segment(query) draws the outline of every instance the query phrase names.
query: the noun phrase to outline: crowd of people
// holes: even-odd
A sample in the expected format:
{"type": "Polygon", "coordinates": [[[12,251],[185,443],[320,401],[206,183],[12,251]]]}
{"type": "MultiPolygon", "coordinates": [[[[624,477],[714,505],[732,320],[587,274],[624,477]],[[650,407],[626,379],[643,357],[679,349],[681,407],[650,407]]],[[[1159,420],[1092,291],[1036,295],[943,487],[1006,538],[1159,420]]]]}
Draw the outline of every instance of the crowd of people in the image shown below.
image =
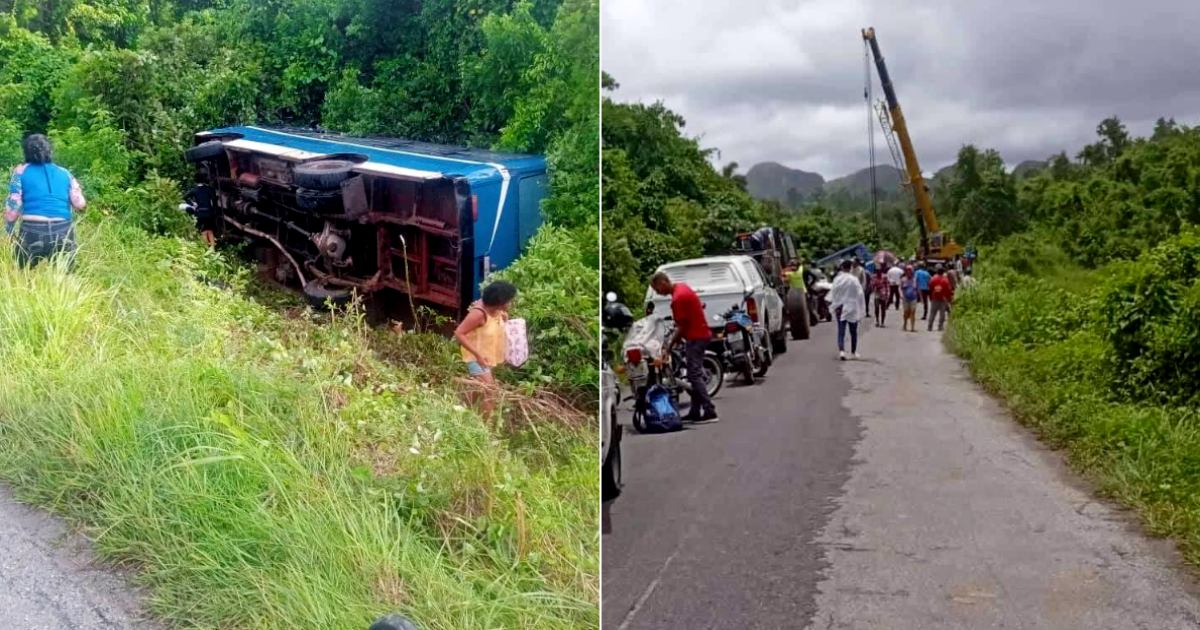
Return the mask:
{"type": "Polygon", "coordinates": [[[925,263],[913,260],[906,262],[896,260],[890,264],[876,264],[873,275],[868,273],[861,259],[844,259],[834,274],[832,286],[828,297],[838,327],[837,344],[840,360],[861,358],[858,350],[859,322],[872,314],[875,327],[886,328],[888,310],[902,310],[902,331],[917,332],[917,304],[921,305],[921,321],[926,321],[926,331],[932,332],[936,321],[938,331],[943,331],[957,290],[971,286],[975,281],[971,274],[971,258],[957,257],[949,267],[939,263],[928,269],[925,263]],[[846,352],[846,332],[850,336],[850,353],[846,352]],[[873,314],[870,307],[873,298],[874,304],[873,314]]]}

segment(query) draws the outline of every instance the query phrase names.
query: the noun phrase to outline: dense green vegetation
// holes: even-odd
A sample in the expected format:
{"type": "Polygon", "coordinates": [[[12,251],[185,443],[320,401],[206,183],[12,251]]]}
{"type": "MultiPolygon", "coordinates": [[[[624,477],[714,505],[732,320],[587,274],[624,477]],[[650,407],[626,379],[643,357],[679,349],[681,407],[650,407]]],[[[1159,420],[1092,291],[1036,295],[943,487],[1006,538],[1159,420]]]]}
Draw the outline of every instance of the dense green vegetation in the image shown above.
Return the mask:
{"type": "Polygon", "coordinates": [[[179,627],[360,628],[387,609],[407,612],[424,628],[593,628],[599,624],[599,555],[596,432],[586,415],[596,397],[598,267],[598,8],[594,0],[536,1],[223,0],[48,2],[16,0],[0,16],[0,168],[20,162],[20,138],[31,131],[50,134],[58,161],[76,174],[91,201],[80,226],[78,273],[51,266],[28,272],[15,269],[8,246],[0,247],[0,471],[25,499],[49,506],[91,532],[105,556],[132,567],[150,590],[152,609],[179,627]],[[175,208],[190,171],[181,156],[196,130],[236,123],[307,125],[548,154],[553,170],[546,226],[506,276],[522,285],[516,311],[530,321],[533,356],[526,368],[507,372],[501,422],[487,423],[465,405],[453,344],[439,337],[368,329],[352,311],[320,320],[256,303],[237,258],[207,251],[194,240],[190,219],[175,208]]]}
{"type": "MultiPolygon", "coordinates": [[[[666,262],[728,252],[737,233],[767,225],[777,225],[795,234],[797,246],[806,258],[821,256],[858,241],[894,247],[908,237],[906,225],[896,233],[876,239],[874,222],[863,213],[838,212],[820,201],[811,202],[797,212],[773,201],[757,202],[746,190],[746,180],[732,168],[716,169],[710,161],[714,150],[701,148],[698,141],[684,134],[684,119],[661,104],[620,103],[607,94],[602,102],[603,130],[603,278],[605,289],[615,291],[624,300],[634,303],[641,301],[654,268],[666,262]]],[[[619,86],[606,74],[605,87],[611,91],[619,86]]]]}
{"type": "Polygon", "coordinates": [[[1016,413],[1050,441],[1067,449],[1074,464],[1092,476],[1105,494],[1137,509],[1152,533],[1177,537],[1189,562],[1200,563],[1200,396],[1200,338],[1200,130],[1161,120],[1151,138],[1131,138],[1117,119],[1108,119],[1098,127],[1099,141],[1078,153],[1078,161],[1055,155],[1046,169],[1018,182],[1000,176],[991,153],[964,149],[955,183],[958,224],[994,246],[981,248],[980,284],[957,300],[949,339],[984,384],[1002,396],[1016,413]],[[971,162],[983,166],[978,174],[967,174],[971,162]]]}

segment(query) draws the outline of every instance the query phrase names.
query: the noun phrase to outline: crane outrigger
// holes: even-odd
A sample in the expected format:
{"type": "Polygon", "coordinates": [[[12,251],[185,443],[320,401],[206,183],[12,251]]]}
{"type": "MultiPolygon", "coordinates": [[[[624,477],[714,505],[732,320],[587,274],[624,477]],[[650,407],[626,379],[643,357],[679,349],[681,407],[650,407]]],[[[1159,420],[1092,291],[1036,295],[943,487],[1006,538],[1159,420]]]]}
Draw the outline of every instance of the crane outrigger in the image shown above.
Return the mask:
{"type": "Polygon", "coordinates": [[[963,248],[941,230],[907,128],[896,94],[872,27],[862,30],[863,39],[870,47],[881,83],[885,93],[888,122],[899,143],[908,180],[904,184],[914,196],[921,239],[917,254],[919,259],[932,263],[938,262],[947,263],[963,253],[963,248]]]}

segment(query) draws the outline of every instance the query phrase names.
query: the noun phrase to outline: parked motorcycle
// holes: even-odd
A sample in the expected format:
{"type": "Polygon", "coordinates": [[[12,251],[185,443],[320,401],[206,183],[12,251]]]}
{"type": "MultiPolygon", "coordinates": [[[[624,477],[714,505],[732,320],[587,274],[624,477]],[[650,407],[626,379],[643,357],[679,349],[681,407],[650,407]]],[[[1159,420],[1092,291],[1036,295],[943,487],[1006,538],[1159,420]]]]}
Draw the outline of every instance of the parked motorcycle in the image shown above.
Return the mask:
{"type": "Polygon", "coordinates": [[[766,342],[766,331],[760,326],[754,323],[750,317],[738,304],[723,314],[725,321],[723,334],[724,346],[723,360],[729,370],[741,374],[746,384],[750,385],[754,384],[754,378],[765,375],[773,360],[770,344],[766,342]]]}
{"type": "MultiPolygon", "coordinates": [[[[664,349],[674,332],[674,326],[670,319],[651,315],[632,323],[626,335],[622,350],[625,371],[634,400],[633,424],[640,432],[644,429],[645,393],[651,385],[663,385],[670,394],[673,402],[678,407],[680,394],[689,389],[686,361],[682,349],[677,347],[668,356],[664,356],[664,349]]],[[[706,378],[706,392],[710,398],[716,395],[724,384],[724,367],[714,352],[708,350],[704,359],[706,378]]]]}

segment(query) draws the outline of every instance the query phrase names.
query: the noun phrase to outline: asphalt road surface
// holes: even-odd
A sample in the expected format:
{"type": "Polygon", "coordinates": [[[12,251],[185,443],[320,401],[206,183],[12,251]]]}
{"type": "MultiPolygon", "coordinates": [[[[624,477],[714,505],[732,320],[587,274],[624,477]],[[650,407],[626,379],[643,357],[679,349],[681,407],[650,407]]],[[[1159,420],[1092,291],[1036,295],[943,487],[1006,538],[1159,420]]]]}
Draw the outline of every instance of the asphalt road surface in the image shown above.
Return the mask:
{"type": "Polygon", "coordinates": [[[902,333],[897,322],[862,335],[863,361],[838,362],[830,324],[819,325],[811,341],[793,342],[757,386],[747,387],[728,382],[716,399],[722,421],[667,435],[639,435],[627,428],[623,444],[624,492],[606,511],[602,572],[604,630],[680,629],[917,630],[995,628],[1030,629],[1200,629],[1200,604],[1170,545],[1145,539],[1121,512],[1093,500],[1055,454],[1042,447],[969,380],[962,365],[942,347],[939,333],[902,333]]]}
{"type": "Polygon", "coordinates": [[[81,538],[70,534],[58,520],[14,502],[8,490],[0,486],[0,627],[17,630],[152,630],[159,627],[141,620],[136,597],[121,578],[96,565],[81,538]]]}

